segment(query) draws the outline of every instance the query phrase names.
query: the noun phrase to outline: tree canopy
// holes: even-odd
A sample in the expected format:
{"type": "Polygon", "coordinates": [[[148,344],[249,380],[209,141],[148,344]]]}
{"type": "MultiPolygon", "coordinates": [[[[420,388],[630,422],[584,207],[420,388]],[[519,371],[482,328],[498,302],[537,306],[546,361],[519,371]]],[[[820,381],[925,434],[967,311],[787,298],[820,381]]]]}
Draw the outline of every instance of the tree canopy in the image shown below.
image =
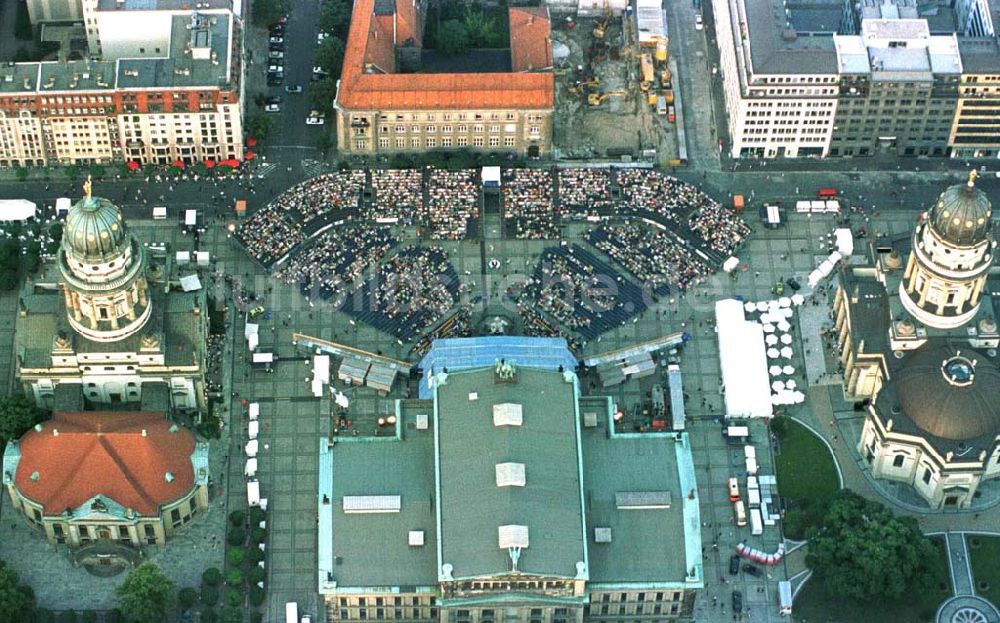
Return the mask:
{"type": "Polygon", "coordinates": [[[352,12],[352,5],[345,0],[326,0],[322,5],[319,21],[319,31],[326,32],[342,39],[346,39],[352,12]]]}
{"type": "Polygon", "coordinates": [[[39,421],[41,414],[32,401],[23,395],[12,395],[0,399],[0,439],[3,443],[18,438],[39,421]]]}
{"type": "Polygon", "coordinates": [[[877,597],[893,599],[902,596],[908,588],[927,584],[931,571],[930,562],[937,556],[934,546],[920,531],[914,518],[894,516],[883,504],[867,500],[848,490],[840,491],[830,502],[820,525],[809,532],[809,550],[805,561],[829,594],[864,600],[877,597]]]}
{"type": "Polygon", "coordinates": [[[329,74],[330,78],[337,79],[340,75],[345,53],[344,41],[336,37],[332,36],[325,39],[317,49],[315,58],[316,64],[329,74]]]}
{"type": "Polygon", "coordinates": [[[253,5],[254,21],[259,25],[268,25],[276,23],[282,17],[288,15],[291,7],[291,0],[256,0],[253,5]]]}
{"type": "Polygon", "coordinates": [[[0,561],[0,620],[15,623],[27,622],[32,620],[35,607],[35,602],[33,593],[29,587],[20,583],[18,574],[0,561]]]}
{"type": "Polygon", "coordinates": [[[337,91],[336,83],[333,78],[327,77],[311,85],[309,93],[309,97],[313,107],[322,112],[326,112],[332,109],[333,102],[337,91]]]}
{"type": "Polygon", "coordinates": [[[146,562],[132,570],[123,583],[116,588],[115,592],[119,600],[119,607],[128,621],[139,623],[152,623],[163,621],[168,610],[173,604],[174,583],[154,563],[146,562]]]}
{"type": "Polygon", "coordinates": [[[436,32],[436,41],[437,47],[442,53],[450,55],[457,55],[466,52],[470,46],[470,37],[466,26],[461,21],[454,19],[443,21],[436,32]]]}

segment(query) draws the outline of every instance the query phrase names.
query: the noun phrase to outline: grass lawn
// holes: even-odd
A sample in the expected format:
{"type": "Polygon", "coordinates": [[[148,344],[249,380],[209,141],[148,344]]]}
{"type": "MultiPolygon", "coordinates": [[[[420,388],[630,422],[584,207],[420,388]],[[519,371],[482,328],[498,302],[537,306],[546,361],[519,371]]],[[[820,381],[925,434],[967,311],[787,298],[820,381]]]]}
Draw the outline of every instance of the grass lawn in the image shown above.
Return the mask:
{"type": "Polygon", "coordinates": [[[1000,604],[1000,537],[970,535],[966,538],[975,584],[975,592],[995,604],[1000,604]]]}
{"type": "MultiPolygon", "coordinates": [[[[940,604],[952,594],[943,539],[939,537],[931,537],[938,554],[935,559],[931,590],[913,589],[897,600],[880,599],[873,603],[857,602],[827,595],[817,579],[811,579],[794,602],[794,615],[796,621],[814,621],[827,623],[903,623],[932,622],[940,604]]],[[[994,539],[998,548],[994,552],[1000,552],[1000,539],[994,539]]],[[[998,568],[994,563],[994,571],[998,568]]]]}
{"type": "Polygon", "coordinates": [[[810,510],[819,509],[839,488],[839,482],[833,457],[824,443],[803,425],[789,419],[784,422],[779,438],[779,451],[776,455],[776,473],[780,495],[788,499],[790,506],[784,528],[787,536],[796,539],[802,539],[806,529],[819,520],[819,514],[810,510]]]}

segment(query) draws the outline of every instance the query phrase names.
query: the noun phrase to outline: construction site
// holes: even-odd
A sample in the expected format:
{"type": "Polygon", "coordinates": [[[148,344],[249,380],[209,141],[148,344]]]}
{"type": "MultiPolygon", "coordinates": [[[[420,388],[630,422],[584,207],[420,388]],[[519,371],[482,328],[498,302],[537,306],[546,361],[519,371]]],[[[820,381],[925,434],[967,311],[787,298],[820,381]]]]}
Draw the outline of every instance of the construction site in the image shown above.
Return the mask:
{"type": "Polygon", "coordinates": [[[642,160],[674,165],[684,160],[683,131],[679,132],[680,104],[675,85],[676,65],[669,56],[667,24],[660,0],[636,0],[634,9],[629,3],[624,10],[615,10],[609,0],[605,0],[603,8],[592,15],[579,15],[553,19],[553,55],[557,65],[555,105],[554,149],[558,158],[567,160],[600,158],[642,160]]]}

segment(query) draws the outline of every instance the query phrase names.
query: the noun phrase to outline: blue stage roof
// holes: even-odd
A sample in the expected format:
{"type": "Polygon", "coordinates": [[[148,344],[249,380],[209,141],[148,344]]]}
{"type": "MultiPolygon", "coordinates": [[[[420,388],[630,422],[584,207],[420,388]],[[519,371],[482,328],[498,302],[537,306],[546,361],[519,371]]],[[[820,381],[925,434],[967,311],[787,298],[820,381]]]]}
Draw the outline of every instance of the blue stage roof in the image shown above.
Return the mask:
{"type": "MultiPolygon", "coordinates": [[[[419,366],[425,376],[438,373],[447,368],[451,372],[493,366],[498,358],[513,361],[519,366],[551,370],[556,370],[561,366],[566,370],[575,370],[577,361],[570,351],[564,338],[515,337],[507,336],[491,336],[487,337],[438,339],[433,342],[431,350],[422,359],[419,366]]],[[[420,383],[420,399],[432,398],[432,392],[426,383],[420,383]]]]}

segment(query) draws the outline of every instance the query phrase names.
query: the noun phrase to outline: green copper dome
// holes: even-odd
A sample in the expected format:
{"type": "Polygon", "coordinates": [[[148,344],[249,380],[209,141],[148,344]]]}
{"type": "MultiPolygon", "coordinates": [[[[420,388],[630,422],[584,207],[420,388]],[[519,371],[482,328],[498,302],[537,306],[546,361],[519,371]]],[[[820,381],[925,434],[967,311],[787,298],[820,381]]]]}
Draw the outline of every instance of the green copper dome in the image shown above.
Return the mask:
{"type": "Polygon", "coordinates": [[[107,199],[95,197],[85,197],[72,207],[66,219],[62,244],[69,253],[84,258],[102,258],[118,252],[127,239],[126,231],[120,209],[107,199]]]}
{"type": "Polygon", "coordinates": [[[985,193],[974,185],[975,177],[974,173],[966,184],[957,184],[949,187],[941,194],[931,210],[929,219],[932,227],[944,240],[960,246],[975,246],[990,237],[992,229],[991,218],[991,204],[985,193]]]}

